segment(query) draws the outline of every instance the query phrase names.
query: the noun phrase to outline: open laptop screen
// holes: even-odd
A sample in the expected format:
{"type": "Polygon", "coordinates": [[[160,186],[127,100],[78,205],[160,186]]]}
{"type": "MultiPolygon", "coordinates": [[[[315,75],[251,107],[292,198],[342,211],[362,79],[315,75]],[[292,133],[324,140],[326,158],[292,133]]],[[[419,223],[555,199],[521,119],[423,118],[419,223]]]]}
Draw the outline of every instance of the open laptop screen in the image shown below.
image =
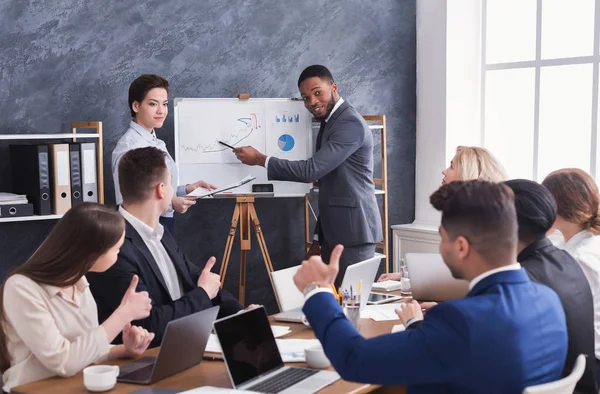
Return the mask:
{"type": "Polygon", "coordinates": [[[283,363],[264,308],[260,307],[220,320],[215,321],[214,325],[232,381],[236,387],[248,381],[283,365],[283,363]]]}

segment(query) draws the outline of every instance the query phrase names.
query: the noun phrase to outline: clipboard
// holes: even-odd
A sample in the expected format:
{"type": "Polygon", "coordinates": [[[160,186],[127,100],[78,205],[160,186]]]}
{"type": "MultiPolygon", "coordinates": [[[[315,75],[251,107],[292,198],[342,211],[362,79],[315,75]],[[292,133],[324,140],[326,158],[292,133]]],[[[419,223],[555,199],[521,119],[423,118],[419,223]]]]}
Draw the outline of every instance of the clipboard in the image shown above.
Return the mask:
{"type": "Polygon", "coordinates": [[[239,187],[252,181],[257,178],[253,176],[249,175],[248,176],[236,183],[220,188],[213,190],[208,190],[201,187],[197,188],[185,196],[189,197],[193,197],[200,198],[206,197],[239,187]]]}

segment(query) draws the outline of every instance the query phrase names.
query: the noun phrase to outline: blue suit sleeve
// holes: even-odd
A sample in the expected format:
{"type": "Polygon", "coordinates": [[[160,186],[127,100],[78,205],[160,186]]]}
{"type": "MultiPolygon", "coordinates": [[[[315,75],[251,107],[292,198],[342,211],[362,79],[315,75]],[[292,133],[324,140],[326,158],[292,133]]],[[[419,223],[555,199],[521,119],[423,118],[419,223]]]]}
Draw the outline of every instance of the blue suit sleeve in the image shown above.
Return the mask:
{"type": "Polygon", "coordinates": [[[326,353],[336,370],[344,380],[366,383],[390,385],[436,383],[447,381],[458,374],[464,357],[469,353],[468,326],[463,314],[450,304],[438,305],[427,314],[426,318],[417,328],[398,333],[382,335],[374,338],[366,339],[359,334],[345,317],[342,310],[330,293],[317,293],[306,301],[303,311],[314,330],[326,353]]]}
{"type": "Polygon", "coordinates": [[[355,152],[364,143],[364,129],[362,124],[356,119],[338,119],[332,126],[329,140],[323,143],[320,149],[310,158],[306,160],[291,161],[274,157],[269,157],[269,163],[267,168],[269,180],[278,180],[300,182],[308,183],[320,179],[336,168],[355,152]]]}

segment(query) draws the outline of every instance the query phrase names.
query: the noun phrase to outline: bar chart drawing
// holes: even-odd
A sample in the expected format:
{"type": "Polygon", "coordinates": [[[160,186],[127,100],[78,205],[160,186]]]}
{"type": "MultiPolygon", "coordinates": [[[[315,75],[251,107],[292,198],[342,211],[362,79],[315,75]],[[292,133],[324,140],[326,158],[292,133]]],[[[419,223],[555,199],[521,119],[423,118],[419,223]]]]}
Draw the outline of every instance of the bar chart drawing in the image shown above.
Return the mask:
{"type": "Polygon", "coordinates": [[[300,121],[300,114],[297,113],[292,115],[285,113],[281,114],[275,114],[275,123],[299,123],[300,121]]]}

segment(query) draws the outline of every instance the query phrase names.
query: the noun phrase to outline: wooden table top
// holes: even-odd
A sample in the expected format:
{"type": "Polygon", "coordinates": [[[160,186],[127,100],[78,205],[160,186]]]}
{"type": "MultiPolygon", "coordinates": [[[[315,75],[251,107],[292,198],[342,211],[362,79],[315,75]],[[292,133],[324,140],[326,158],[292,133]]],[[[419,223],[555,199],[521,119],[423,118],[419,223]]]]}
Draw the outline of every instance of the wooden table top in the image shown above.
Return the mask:
{"type": "MultiPolygon", "coordinates": [[[[143,387],[151,387],[186,390],[202,386],[211,386],[227,388],[232,388],[224,361],[202,361],[200,364],[148,386],[121,383],[117,383],[115,387],[105,393],[116,394],[129,393],[143,387]]],[[[54,377],[11,388],[11,393],[24,394],[49,393],[89,393],[83,384],[83,374],[81,372],[70,378],[54,377]]],[[[340,379],[333,384],[323,389],[318,393],[329,394],[350,393],[354,394],[372,392],[382,393],[391,392],[402,394],[406,392],[404,386],[384,387],[373,385],[348,382],[340,379]]],[[[372,337],[384,334],[390,333],[393,325],[399,321],[376,322],[369,319],[361,319],[361,334],[366,337],[372,337]]],[[[271,316],[271,324],[289,326],[292,332],[282,338],[315,339],[314,333],[311,328],[301,324],[277,322],[273,321],[271,316]]],[[[157,356],[159,347],[147,350],[143,356],[157,356]]],[[[132,360],[115,360],[105,364],[122,365],[132,360]]],[[[304,363],[289,363],[290,366],[303,367],[308,366],[304,363]]],[[[213,353],[206,353],[206,355],[216,355],[213,353]]]]}

